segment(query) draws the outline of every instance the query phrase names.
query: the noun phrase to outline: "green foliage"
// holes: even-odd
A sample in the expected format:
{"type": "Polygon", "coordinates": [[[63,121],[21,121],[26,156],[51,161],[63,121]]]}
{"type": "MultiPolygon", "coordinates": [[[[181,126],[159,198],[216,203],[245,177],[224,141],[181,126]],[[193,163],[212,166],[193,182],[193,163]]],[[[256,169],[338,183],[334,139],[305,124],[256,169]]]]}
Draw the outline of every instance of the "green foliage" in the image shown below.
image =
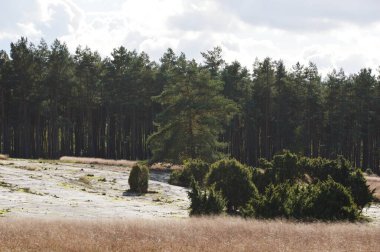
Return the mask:
{"type": "Polygon", "coordinates": [[[284,151],[284,153],[283,154],[275,155],[272,162],[273,171],[276,175],[276,180],[280,182],[282,182],[286,180],[293,180],[298,177],[301,171],[298,166],[297,161],[298,163],[298,159],[297,155],[288,151],[284,151]]]}
{"type": "Polygon", "coordinates": [[[266,169],[255,168],[253,171],[253,182],[262,194],[270,184],[276,185],[289,180],[294,182],[301,181],[305,183],[316,183],[320,181],[325,181],[330,177],[336,182],[341,184],[348,189],[356,205],[361,209],[370,203],[373,199],[373,192],[370,191],[363,174],[359,169],[355,169],[347,160],[342,157],[339,157],[335,160],[331,160],[320,158],[316,158],[298,157],[286,150],[283,154],[275,155],[271,162],[266,161],[266,164],[262,159],[261,163],[266,169]]]}
{"type": "Polygon", "coordinates": [[[257,188],[260,193],[262,193],[264,192],[266,187],[274,181],[275,181],[275,174],[271,168],[265,170],[260,168],[253,168],[252,171],[252,181],[253,183],[257,188]]]}
{"type": "MultiPolygon", "coordinates": [[[[352,162],[354,166],[380,173],[380,148],[378,144],[380,137],[380,82],[373,70],[365,68],[349,76],[342,71],[333,70],[323,80],[315,64],[302,65],[298,63],[288,69],[283,62],[266,58],[255,62],[252,69],[245,68],[237,61],[228,64],[223,60],[221,48],[215,48],[202,53],[204,60],[200,63],[186,59],[185,54],[177,55],[169,48],[158,63],[151,61],[148,55],[121,46],[114,49],[109,57],[104,58],[89,48],[78,47],[75,53],[71,53],[63,42],[56,40],[49,46],[43,39],[37,46],[23,37],[10,45],[9,56],[5,50],[0,50],[0,152],[9,154],[13,157],[33,158],[37,157],[56,158],[63,155],[138,160],[151,158],[153,153],[153,161],[171,160],[180,163],[187,158],[201,158],[211,162],[226,154],[248,164],[257,166],[260,158],[272,159],[276,151],[286,149],[310,157],[322,157],[335,160],[340,154],[352,162]]],[[[279,174],[279,179],[283,181],[287,174],[279,174]]],[[[258,164],[265,170],[264,164],[258,164]]]]}
{"type": "Polygon", "coordinates": [[[355,169],[350,163],[350,162],[342,157],[337,158],[339,159],[334,160],[330,160],[319,158],[313,159],[301,158],[300,165],[304,168],[305,172],[309,174],[314,180],[321,181],[325,181],[330,176],[335,181],[341,184],[349,189],[355,202],[360,209],[369,204],[373,199],[373,193],[370,191],[363,174],[359,169],[355,169]]]}
{"type": "Polygon", "coordinates": [[[226,206],[226,202],[222,196],[222,194],[214,189],[214,186],[207,189],[202,190],[198,184],[198,183],[192,180],[191,185],[191,191],[188,192],[188,195],[191,202],[190,207],[190,215],[214,215],[221,214],[224,210],[226,206]]]}
{"type": "Polygon", "coordinates": [[[219,139],[219,134],[223,131],[223,127],[229,120],[236,110],[236,106],[234,102],[222,96],[223,83],[216,79],[212,78],[209,71],[199,67],[195,61],[188,61],[183,54],[178,58],[172,55],[172,58],[176,65],[176,68],[165,68],[166,74],[171,77],[165,85],[163,92],[158,96],[152,98],[161,105],[163,109],[156,119],[157,131],[150,136],[148,141],[153,153],[152,160],[165,160],[178,163],[190,158],[200,158],[207,161],[212,161],[222,156],[220,151],[225,146],[219,139]]]}
{"type": "Polygon", "coordinates": [[[171,175],[168,183],[185,187],[189,187],[192,179],[194,179],[199,185],[203,186],[204,184],[205,177],[209,170],[210,165],[206,162],[203,161],[199,159],[192,159],[184,161],[184,169],[182,170],[173,171],[171,175]]]}
{"type": "Polygon", "coordinates": [[[275,218],[277,217],[312,220],[356,220],[359,216],[359,212],[357,206],[353,200],[352,196],[349,190],[329,177],[326,181],[320,182],[316,184],[293,184],[289,181],[280,184],[268,186],[259,201],[254,201],[248,206],[256,211],[249,211],[257,217],[270,218],[275,218]]]}
{"type": "Polygon", "coordinates": [[[212,164],[210,171],[207,176],[207,185],[210,186],[214,185],[216,190],[220,191],[227,202],[227,211],[230,213],[237,212],[239,208],[247,204],[251,198],[256,198],[258,194],[257,188],[255,186],[252,182],[252,175],[251,171],[248,167],[243,165],[235,159],[222,159],[212,164]]]}
{"type": "Polygon", "coordinates": [[[144,193],[148,192],[149,171],[148,167],[147,166],[136,165],[132,167],[128,181],[130,187],[130,191],[138,193],[144,193]]]}
{"type": "Polygon", "coordinates": [[[358,218],[359,214],[358,209],[351,195],[350,191],[341,184],[336,182],[330,177],[326,181],[320,182],[316,184],[313,188],[312,193],[312,200],[313,204],[311,208],[308,210],[308,214],[312,217],[316,219],[329,220],[354,220],[358,218]]]}
{"type": "Polygon", "coordinates": [[[374,191],[370,190],[368,185],[366,184],[366,180],[361,171],[361,170],[356,169],[358,170],[351,172],[349,177],[344,185],[349,189],[352,195],[354,201],[360,209],[361,209],[368,205],[374,200],[374,195],[373,197],[374,191]]]}

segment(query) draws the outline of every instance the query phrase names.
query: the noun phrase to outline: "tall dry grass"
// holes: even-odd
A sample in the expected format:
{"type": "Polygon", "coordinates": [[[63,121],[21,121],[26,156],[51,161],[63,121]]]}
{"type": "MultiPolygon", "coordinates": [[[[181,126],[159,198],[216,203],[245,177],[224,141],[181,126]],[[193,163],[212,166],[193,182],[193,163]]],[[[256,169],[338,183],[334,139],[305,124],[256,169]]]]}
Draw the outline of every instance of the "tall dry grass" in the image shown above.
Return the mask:
{"type": "Polygon", "coordinates": [[[236,218],[218,218],[165,219],[155,220],[94,221],[62,220],[18,220],[5,218],[0,220],[0,237],[1,251],[379,251],[380,227],[363,224],[336,223],[332,224],[324,223],[300,223],[276,221],[270,221],[244,220],[236,218]]]}
{"type": "Polygon", "coordinates": [[[114,160],[98,158],[82,157],[78,157],[64,156],[59,159],[61,161],[77,163],[90,164],[112,165],[125,166],[131,167],[137,163],[137,161],[123,160],[114,160]]]}

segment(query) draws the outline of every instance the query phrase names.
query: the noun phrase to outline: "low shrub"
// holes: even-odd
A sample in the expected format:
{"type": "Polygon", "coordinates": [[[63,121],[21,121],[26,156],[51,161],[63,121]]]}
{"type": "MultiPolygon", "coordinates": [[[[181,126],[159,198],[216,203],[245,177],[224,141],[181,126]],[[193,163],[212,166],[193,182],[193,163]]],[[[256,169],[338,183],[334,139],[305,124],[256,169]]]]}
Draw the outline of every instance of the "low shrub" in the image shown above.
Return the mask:
{"type": "Polygon", "coordinates": [[[149,173],[149,169],[145,166],[141,165],[134,165],[132,168],[128,181],[130,187],[130,191],[138,193],[146,193],[148,190],[149,173]]]}
{"type": "Polygon", "coordinates": [[[354,201],[360,209],[361,209],[370,204],[374,199],[374,190],[372,191],[370,190],[369,185],[366,184],[366,180],[362,172],[358,169],[355,171],[350,173],[350,175],[345,184],[350,191],[352,195],[354,201]]]}
{"type": "Polygon", "coordinates": [[[259,201],[252,202],[249,206],[254,211],[250,210],[256,217],[267,218],[277,218],[277,217],[308,220],[328,220],[332,221],[341,220],[356,220],[359,216],[359,212],[355,203],[349,190],[329,177],[326,181],[322,181],[315,184],[293,184],[289,181],[275,185],[272,184],[267,187],[265,193],[261,196],[259,201]]]}
{"type": "Polygon", "coordinates": [[[209,172],[209,164],[199,159],[189,159],[191,160],[186,160],[184,163],[184,168],[183,170],[179,170],[172,172],[171,177],[170,175],[169,183],[175,185],[186,187],[189,187],[193,178],[200,186],[204,186],[204,182],[206,174],[209,172]]]}
{"type": "Polygon", "coordinates": [[[204,194],[214,196],[215,190],[220,193],[225,201],[227,214],[237,214],[247,217],[270,218],[285,218],[305,220],[324,220],[328,221],[357,220],[360,216],[361,210],[373,200],[373,194],[367,185],[363,174],[360,169],[355,169],[348,161],[341,157],[335,160],[301,157],[284,150],[283,154],[275,155],[272,161],[260,160],[259,168],[250,168],[233,159],[223,159],[212,164],[209,172],[206,176],[205,183],[206,188],[202,192],[195,188],[190,194],[192,214],[207,212],[202,209],[206,206],[204,194]]]}
{"type": "Polygon", "coordinates": [[[188,194],[190,201],[191,199],[190,210],[190,215],[214,215],[221,214],[224,210],[226,206],[226,202],[220,192],[216,191],[214,187],[211,187],[207,189],[201,189],[198,183],[194,179],[191,183],[191,190],[188,194]]]}
{"type": "Polygon", "coordinates": [[[272,168],[264,170],[265,169],[257,168],[253,168],[252,171],[252,181],[253,183],[257,188],[260,193],[264,193],[267,186],[273,183],[274,180],[275,182],[275,175],[272,169],[272,168]]]}
{"type": "Polygon", "coordinates": [[[275,155],[272,162],[273,171],[276,175],[276,182],[283,182],[286,180],[293,180],[299,177],[301,173],[301,169],[299,169],[298,164],[298,157],[297,155],[286,150],[281,154],[275,155]]]}
{"type": "Polygon", "coordinates": [[[360,169],[354,168],[347,160],[342,157],[339,157],[335,160],[331,160],[320,158],[297,157],[296,155],[284,150],[284,153],[279,155],[275,155],[271,162],[263,160],[259,160],[260,168],[253,169],[253,175],[252,180],[262,194],[265,192],[266,187],[272,184],[276,185],[282,183],[287,180],[293,181],[293,183],[301,182],[314,184],[323,181],[327,181],[328,177],[330,177],[336,182],[341,184],[349,190],[356,205],[361,209],[370,204],[373,199],[373,193],[366,184],[366,181],[363,174],[360,169]]]}
{"type": "Polygon", "coordinates": [[[350,191],[341,184],[336,182],[330,177],[325,181],[320,182],[313,186],[311,195],[312,199],[312,206],[307,211],[307,215],[315,219],[326,220],[356,220],[359,216],[359,212],[350,192],[350,191]]]}
{"type": "Polygon", "coordinates": [[[258,197],[258,192],[256,187],[252,182],[252,175],[251,171],[247,166],[243,165],[235,159],[223,159],[218,161],[211,165],[210,171],[207,176],[207,186],[215,186],[216,190],[220,191],[224,198],[227,202],[227,213],[236,213],[240,207],[244,207],[248,203],[250,199],[258,197]]]}

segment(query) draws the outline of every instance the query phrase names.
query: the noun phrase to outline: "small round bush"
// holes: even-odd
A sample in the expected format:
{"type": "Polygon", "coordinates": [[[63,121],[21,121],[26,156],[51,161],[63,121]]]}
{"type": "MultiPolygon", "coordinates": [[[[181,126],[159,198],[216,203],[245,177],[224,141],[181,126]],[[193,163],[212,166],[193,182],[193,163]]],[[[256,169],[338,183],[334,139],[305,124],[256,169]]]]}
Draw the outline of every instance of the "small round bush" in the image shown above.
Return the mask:
{"type": "Polygon", "coordinates": [[[205,185],[204,184],[205,177],[209,170],[209,164],[199,159],[189,159],[191,160],[186,160],[184,163],[184,168],[183,170],[175,171],[171,174],[169,181],[170,185],[171,184],[177,185],[185,187],[189,187],[191,183],[192,178],[193,179],[201,186],[205,185]]]}
{"type": "Polygon", "coordinates": [[[138,193],[146,193],[148,190],[149,170],[146,166],[136,165],[135,164],[132,168],[128,181],[130,187],[130,191],[138,193]]]}
{"type": "Polygon", "coordinates": [[[227,202],[227,212],[232,213],[237,212],[238,209],[244,206],[248,203],[250,199],[257,197],[258,193],[257,189],[252,182],[252,176],[251,171],[248,167],[243,165],[235,159],[223,159],[218,161],[211,165],[211,169],[207,176],[207,186],[215,186],[216,191],[220,191],[223,196],[227,202]]]}

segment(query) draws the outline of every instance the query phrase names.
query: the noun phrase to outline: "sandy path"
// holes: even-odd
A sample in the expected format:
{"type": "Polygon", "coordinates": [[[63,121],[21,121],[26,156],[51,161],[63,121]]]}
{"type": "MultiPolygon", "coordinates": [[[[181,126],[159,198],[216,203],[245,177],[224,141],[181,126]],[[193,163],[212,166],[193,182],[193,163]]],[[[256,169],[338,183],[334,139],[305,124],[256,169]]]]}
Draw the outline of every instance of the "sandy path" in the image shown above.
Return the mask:
{"type": "Polygon", "coordinates": [[[189,203],[186,189],[166,183],[169,174],[160,172],[152,172],[148,190],[152,192],[142,196],[133,195],[126,193],[130,168],[112,166],[62,163],[53,161],[49,162],[34,160],[19,160],[14,159],[0,161],[0,210],[3,215],[14,217],[60,217],[83,218],[125,218],[133,216],[148,217],[187,217],[189,203]]]}

